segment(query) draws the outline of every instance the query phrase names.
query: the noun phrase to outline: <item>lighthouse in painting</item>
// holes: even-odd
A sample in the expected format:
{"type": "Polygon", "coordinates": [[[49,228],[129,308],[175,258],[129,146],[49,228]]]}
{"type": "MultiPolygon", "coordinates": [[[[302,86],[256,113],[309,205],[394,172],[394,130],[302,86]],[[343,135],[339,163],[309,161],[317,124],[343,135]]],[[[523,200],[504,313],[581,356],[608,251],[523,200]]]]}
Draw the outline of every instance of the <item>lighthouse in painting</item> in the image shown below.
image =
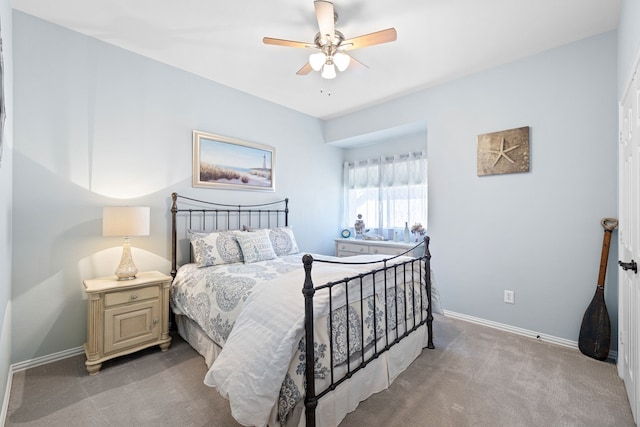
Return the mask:
{"type": "Polygon", "coordinates": [[[266,155],[267,154],[263,155],[263,170],[266,170],[266,155]]]}

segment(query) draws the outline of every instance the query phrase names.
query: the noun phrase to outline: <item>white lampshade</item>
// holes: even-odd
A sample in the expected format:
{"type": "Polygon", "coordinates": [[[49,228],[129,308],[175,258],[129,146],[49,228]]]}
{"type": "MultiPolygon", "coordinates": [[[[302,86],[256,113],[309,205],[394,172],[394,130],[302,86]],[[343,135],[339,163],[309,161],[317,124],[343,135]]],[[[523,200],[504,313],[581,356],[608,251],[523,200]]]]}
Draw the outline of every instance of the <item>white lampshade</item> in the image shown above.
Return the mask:
{"type": "Polygon", "coordinates": [[[336,66],[340,72],[345,71],[349,65],[350,63],[350,56],[341,52],[337,52],[333,57],[333,62],[336,66]]]}
{"type": "Polygon", "coordinates": [[[135,278],[138,270],[133,261],[131,253],[130,240],[130,236],[145,236],[149,235],[150,227],[150,207],[103,207],[103,236],[114,236],[123,237],[123,250],[121,260],[119,265],[115,272],[118,280],[130,280],[135,278]]]}
{"type": "Polygon", "coordinates": [[[150,207],[103,207],[103,236],[117,236],[121,237],[132,236],[145,236],[149,235],[150,229],[150,207]]]}
{"type": "Polygon", "coordinates": [[[336,73],[334,64],[325,64],[324,66],[321,74],[322,78],[327,79],[332,79],[336,77],[336,73]]]}
{"type": "Polygon", "coordinates": [[[318,53],[314,53],[309,56],[309,63],[314,71],[320,71],[320,70],[325,63],[326,61],[326,56],[321,52],[316,52],[318,53]]]}

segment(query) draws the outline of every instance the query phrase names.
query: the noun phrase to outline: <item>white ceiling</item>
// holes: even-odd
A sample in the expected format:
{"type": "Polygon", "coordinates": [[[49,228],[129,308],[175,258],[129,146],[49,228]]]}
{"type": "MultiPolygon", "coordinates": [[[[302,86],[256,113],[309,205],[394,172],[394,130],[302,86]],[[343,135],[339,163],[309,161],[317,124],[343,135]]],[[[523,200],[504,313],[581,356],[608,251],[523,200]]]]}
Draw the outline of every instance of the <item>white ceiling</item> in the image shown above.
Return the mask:
{"type": "Polygon", "coordinates": [[[13,0],[14,8],[137,53],[315,117],[328,119],[529,55],[616,28],[622,0],[394,0],[334,0],[335,9],[339,16],[336,28],[349,38],[392,27],[397,28],[398,41],[351,51],[352,55],[371,68],[361,71],[349,70],[324,83],[316,72],[301,77],[295,72],[306,63],[310,50],[263,45],[262,36],[311,42],[318,30],[312,0],[37,0],[13,0]]]}

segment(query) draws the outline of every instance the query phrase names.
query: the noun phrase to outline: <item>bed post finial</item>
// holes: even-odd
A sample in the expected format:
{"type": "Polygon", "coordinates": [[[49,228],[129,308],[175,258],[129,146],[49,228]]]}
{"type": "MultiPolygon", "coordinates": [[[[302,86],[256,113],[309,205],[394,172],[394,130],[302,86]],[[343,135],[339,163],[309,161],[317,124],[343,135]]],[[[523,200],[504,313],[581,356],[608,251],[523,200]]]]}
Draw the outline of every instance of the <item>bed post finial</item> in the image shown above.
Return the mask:
{"type": "Polygon", "coordinates": [[[318,398],[315,393],[315,362],[313,312],[313,298],[315,290],[311,277],[312,264],[314,260],[310,254],[304,254],[303,261],[305,273],[305,279],[302,292],[305,299],[305,370],[306,388],[305,392],[306,424],[307,427],[315,427],[315,412],[318,398]]]}
{"type": "Polygon", "coordinates": [[[430,251],[429,249],[430,237],[427,235],[424,236],[425,255],[429,260],[431,257],[430,251]]]}
{"type": "Polygon", "coordinates": [[[289,199],[287,198],[284,199],[285,205],[285,210],[284,208],[285,216],[285,227],[287,227],[289,225],[288,220],[288,216],[289,212],[288,205],[289,199]]]}

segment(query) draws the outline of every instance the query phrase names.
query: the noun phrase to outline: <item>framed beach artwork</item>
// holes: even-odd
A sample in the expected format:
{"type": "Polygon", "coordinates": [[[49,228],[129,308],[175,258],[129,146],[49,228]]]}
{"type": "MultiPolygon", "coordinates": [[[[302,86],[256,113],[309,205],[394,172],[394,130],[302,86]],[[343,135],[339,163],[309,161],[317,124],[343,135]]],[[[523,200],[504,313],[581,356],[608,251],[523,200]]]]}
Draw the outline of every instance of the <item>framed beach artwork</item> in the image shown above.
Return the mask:
{"type": "Polygon", "coordinates": [[[193,186],[198,187],[239,190],[270,191],[275,191],[274,167],[275,161],[275,148],[224,136],[197,131],[193,131],[193,186]]]}

